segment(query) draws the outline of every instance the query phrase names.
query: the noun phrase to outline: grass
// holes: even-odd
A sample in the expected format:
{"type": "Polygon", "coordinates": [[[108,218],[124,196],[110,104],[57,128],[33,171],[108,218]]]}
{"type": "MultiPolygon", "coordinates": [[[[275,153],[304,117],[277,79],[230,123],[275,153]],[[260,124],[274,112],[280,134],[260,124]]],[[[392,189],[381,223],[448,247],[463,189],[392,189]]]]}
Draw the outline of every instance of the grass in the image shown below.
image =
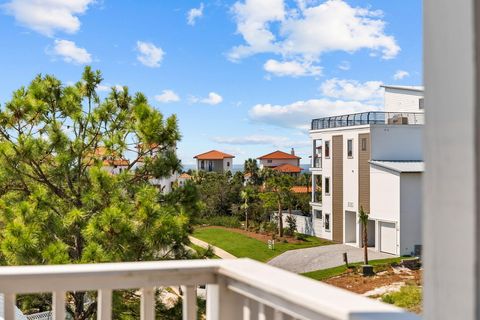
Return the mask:
{"type": "Polygon", "coordinates": [[[394,292],[383,295],[381,299],[384,302],[392,304],[401,308],[407,309],[407,310],[418,313],[421,311],[422,299],[422,290],[420,286],[414,285],[407,285],[400,288],[399,292],[394,292]]]}
{"type": "MultiPolygon", "coordinates": [[[[347,267],[344,265],[341,266],[325,269],[304,273],[302,275],[319,281],[323,280],[343,274],[347,271],[347,267]]],[[[406,258],[398,257],[396,258],[383,259],[373,260],[369,261],[369,264],[374,266],[375,273],[386,268],[384,267],[393,263],[397,263],[406,258]]],[[[350,263],[348,267],[357,267],[363,264],[363,262],[356,263],[350,263]]]]}
{"type": "Polygon", "coordinates": [[[206,242],[212,245],[220,248],[228,252],[237,257],[247,257],[258,261],[265,262],[286,251],[296,249],[332,244],[333,242],[315,237],[307,236],[306,241],[299,243],[285,243],[280,241],[276,241],[274,250],[268,249],[267,243],[233,231],[219,228],[210,228],[199,228],[194,231],[193,236],[206,242]]]}

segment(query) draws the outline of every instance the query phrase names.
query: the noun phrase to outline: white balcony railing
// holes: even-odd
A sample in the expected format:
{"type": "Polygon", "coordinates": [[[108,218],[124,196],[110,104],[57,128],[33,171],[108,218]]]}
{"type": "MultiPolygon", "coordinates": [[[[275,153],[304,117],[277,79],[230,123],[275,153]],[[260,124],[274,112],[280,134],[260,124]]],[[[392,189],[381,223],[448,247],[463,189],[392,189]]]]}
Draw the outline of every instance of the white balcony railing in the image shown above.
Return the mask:
{"type": "Polygon", "coordinates": [[[141,288],[141,319],[148,320],[155,319],[155,287],[183,285],[183,319],[191,320],[196,318],[196,290],[198,285],[207,285],[207,320],[218,320],[256,319],[260,320],[275,319],[335,319],[350,320],[389,319],[402,320],[419,319],[417,316],[392,306],[279,269],[247,259],[235,260],[200,260],[72,265],[0,267],[0,292],[4,294],[4,311],[6,320],[14,319],[16,294],[48,292],[53,292],[53,319],[65,319],[65,293],[69,291],[98,291],[98,312],[97,319],[111,319],[112,315],[111,306],[112,290],[141,288]]]}

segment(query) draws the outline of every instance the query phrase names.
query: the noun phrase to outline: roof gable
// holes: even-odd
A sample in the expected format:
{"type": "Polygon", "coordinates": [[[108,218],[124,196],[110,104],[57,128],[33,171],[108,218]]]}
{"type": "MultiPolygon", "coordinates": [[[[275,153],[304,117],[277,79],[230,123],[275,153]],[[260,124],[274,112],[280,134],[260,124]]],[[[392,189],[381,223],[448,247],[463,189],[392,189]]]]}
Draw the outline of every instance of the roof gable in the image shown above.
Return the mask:
{"type": "Polygon", "coordinates": [[[262,156],[257,159],[262,159],[300,159],[302,158],[295,155],[278,150],[273,152],[262,156]]]}
{"type": "Polygon", "coordinates": [[[194,156],[194,158],[201,160],[221,160],[227,158],[234,158],[235,156],[215,150],[213,150],[194,156]]]}

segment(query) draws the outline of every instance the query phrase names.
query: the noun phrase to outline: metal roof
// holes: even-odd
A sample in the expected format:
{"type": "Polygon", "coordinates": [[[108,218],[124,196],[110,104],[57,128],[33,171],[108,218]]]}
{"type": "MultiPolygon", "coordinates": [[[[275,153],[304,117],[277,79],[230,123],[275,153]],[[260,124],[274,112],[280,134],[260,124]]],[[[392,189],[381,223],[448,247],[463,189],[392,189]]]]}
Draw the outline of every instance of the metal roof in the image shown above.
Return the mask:
{"type": "Polygon", "coordinates": [[[424,162],[422,161],[385,161],[371,160],[370,163],[371,164],[384,168],[388,169],[401,173],[414,173],[418,172],[420,173],[424,171],[424,162]]]}

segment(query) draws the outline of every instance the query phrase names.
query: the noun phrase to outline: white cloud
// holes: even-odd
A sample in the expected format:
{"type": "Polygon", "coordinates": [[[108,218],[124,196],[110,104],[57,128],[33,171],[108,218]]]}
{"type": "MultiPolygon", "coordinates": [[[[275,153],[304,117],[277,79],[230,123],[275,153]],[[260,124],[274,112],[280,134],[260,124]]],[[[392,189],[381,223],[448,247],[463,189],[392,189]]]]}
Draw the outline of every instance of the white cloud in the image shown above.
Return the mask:
{"type": "Polygon", "coordinates": [[[405,78],[409,76],[410,75],[409,72],[402,70],[397,70],[394,75],[393,78],[396,80],[400,80],[405,78]]]}
{"type": "Polygon", "coordinates": [[[199,8],[193,8],[188,11],[187,16],[187,23],[192,26],[194,26],[196,22],[197,19],[203,16],[204,3],[201,3],[199,8]]]}
{"type": "Polygon", "coordinates": [[[195,103],[202,103],[212,105],[216,105],[221,103],[222,101],[223,103],[223,97],[217,93],[213,92],[210,92],[206,98],[191,97],[190,100],[190,102],[195,103]]]}
{"type": "Polygon", "coordinates": [[[350,70],[351,66],[349,61],[342,61],[338,66],[339,69],[345,71],[346,71],[350,70]]]}
{"type": "Polygon", "coordinates": [[[86,49],[78,47],[73,41],[65,40],[55,40],[53,49],[50,53],[53,55],[61,57],[65,62],[79,64],[86,64],[91,63],[92,59],[91,55],[86,49]]]}
{"type": "Polygon", "coordinates": [[[383,96],[383,89],[381,88],[382,82],[380,81],[371,81],[361,82],[354,80],[349,80],[333,78],[325,81],[321,84],[320,89],[321,92],[324,96],[332,98],[348,100],[367,101],[372,101],[381,99],[383,96]]]}
{"type": "Polygon", "coordinates": [[[137,60],[141,62],[144,65],[148,67],[159,67],[165,53],[161,48],[156,46],[152,43],[149,42],[137,41],[137,45],[136,50],[138,51],[137,60]]]}
{"type": "Polygon", "coordinates": [[[211,140],[217,143],[223,144],[236,145],[272,145],[276,147],[282,148],[287,147],[295,147],[311,145],[308,139],[295,141],[289,138],[276,135],[275,136],[265,135],[248,135],[250,136],[232,137],[222,137],[220,136],[211,138],[211,140]]]}
{"type": "Polygon", "coordinates": [[[264,70],[277,76],[291,76],[295,77],[304,76],[317,75],[321,75],[322,71],[321,67],[314,65],[310,63],[301,63],[297,61],[287,61],[281,62],[273,59],[269,59],[264,65],[264,70]]]}
{"type": "Polygon", "coordinates": [[[319,4],[314,1],[298,0],[295,8],[287,10],[284,0],[242,0],[235,3],[232,8],[237,27],[237,31],[243,38],[246,43],[232,48],[228,56],[231,60],[236,61],[257,53],[271,53],[281,55],[286,62],[297,61],[299,65],[316,65],[323,53],[335,51],[344,51],[352,53],[362,49],[369,49],[372,54],[380,53],[383,59],[390,59],[396,56],[400,50],[393,36],[385,34],[385,22],[382,18],[382,12],[378,10],[372,10],[364,8],[352,7],[343,0],[329,0],[319,4]]]}
{"type": "Polygon", "coordinates": [[[57,30],[69,33],[74,33],[78,31],[81,23],[78,16],[86,12],[90,4],[95,2],[95,0],[71,0],[67,1],[55,0],[47,0],[43,1],[37,0],[12,0],[2,6],[8,14],[12,15],[18,23],[37,32],[47,36],[53,36],[57,30]]]}
{"type": "Polygon", "coordinates": [[[118,91],[123,91],[123,85],[115,84],[117,85],[111,85],[107,83],[105,84],[100,84],[97,88],[98,91],[103,92],[109,92],[114,88],[118,91]]]}
{"type": "Polygon", "coordinates": [[[165,89],[167,90],[163,90],[161,94],[155,96],[155,100],[161,103],[165,103],[176,102],[180,101],[180,98],[178,94],[176,94],[173,90],[165,89]]]}
{"type": "Polygon", "coordinates": [[[380,106],[367,104],[357,101],[349,101],[337,100],[333,101],[328,99],[313,99],[305,101],[299,101],[286,105],[258,104],[253,107],[249,110],[249,115],[252,120],[276,126],[290,128],[295,128],[305,130],[309,130],[311,119],[336,115],[375,110],[379,110],[380,106]]]}

